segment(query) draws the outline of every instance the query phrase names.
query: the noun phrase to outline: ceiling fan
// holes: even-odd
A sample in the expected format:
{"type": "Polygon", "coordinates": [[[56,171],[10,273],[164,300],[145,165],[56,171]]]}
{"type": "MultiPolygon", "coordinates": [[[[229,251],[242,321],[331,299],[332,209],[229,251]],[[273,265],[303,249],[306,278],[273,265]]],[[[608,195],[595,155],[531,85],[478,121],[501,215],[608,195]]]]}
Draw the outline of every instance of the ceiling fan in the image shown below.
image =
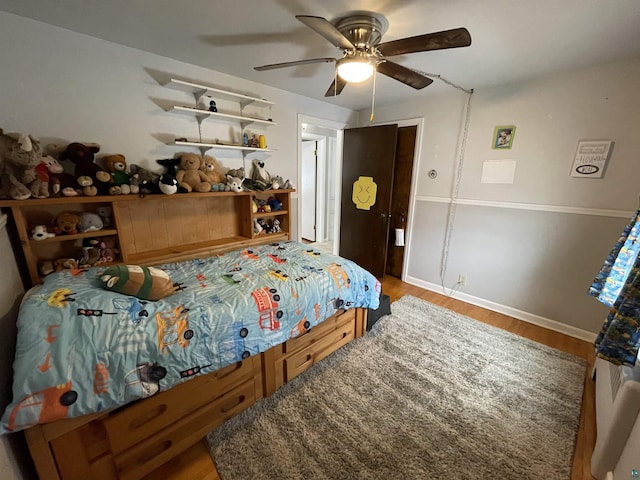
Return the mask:
{"type": "Polygon", "coordinates": [[[261,71],[308,64],[336,62],[336,77],[324,96],[339,95],[349,81],[354,83],[364,81],[372,75],[374,70],[416,89],[422,89],[434,81],[422,74],[387,59],[387,57],[419,52],[470,46],[471,37],[467,29],[461,28],[426,34],[380,43],[382,36],[388,28],[388,21],[383,15],[371,12],[354,12],[339,18],[333,23],[320,16],[296,15],[297,19],[319,34],[335,46],[343,51],[343,57],[339,59],[329,57],[317,58],[258,66],[254,70],[261,71]]]}

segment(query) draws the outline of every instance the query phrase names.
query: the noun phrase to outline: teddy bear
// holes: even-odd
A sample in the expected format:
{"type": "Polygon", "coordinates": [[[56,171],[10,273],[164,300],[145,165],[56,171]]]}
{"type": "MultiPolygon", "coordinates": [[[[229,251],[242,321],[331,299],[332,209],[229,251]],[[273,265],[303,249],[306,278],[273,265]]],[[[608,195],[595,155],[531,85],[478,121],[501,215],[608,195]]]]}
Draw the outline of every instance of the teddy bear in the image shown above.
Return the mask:
{"type": "Polygon", "coordinates": [[[87,145],[77,142],[73,142],[68,145],[58,158],[62,161],[67,159],[74,164],[74,175],[76,179],[82,176],[88,176],[92,181],[97,190],[97,194],[107,194],[111,181],[111,177],[110,173],[105,171],[94,162],[95,158],[95,154],[99,152],[99,147],[96,145],[87,145]]]}
{"type": "Polygon", "coordinates": [[[74,234],[78,233],[78,226],[81,220],[79,215],[69,212],[62,212],[55,216],[54,225],[54,232],[57,234],[74,234]]]}
{"type": "Polygon", "coordinates": [[[36,171],[36,167],[41,163],[42,153],[40,142],[29,135],[23,134],[5,134],[0,128],[0,198],[10,198],[18,200],[23,200],[33,196],[40,199],[42,182],[36,171]]]}
{"type": "Polygon", "coordinates": [[[176,178],[179,186],[190,192],[194,191],[203,193],[211,191],[211,185],[207,176],[200,168],[201,163],[201,159],[200,155],[189,153],[180,155],[180,161],[178,170],[176,174],[176,178]]]}
{"type": "Polygon", "coordinates": [[[112,182],[112,184],[109,189],[109,193],[113,195],[124,194],[131,194],[131,189],[129,184],[130,176],[127,170],[126,158],[121,154],[112,154],[114,155],[109,155],[102,158],[102,163],[106,171],[110,173],[112,182]]]}
{"type": "Polygon", "coordinates": [[[116,243],[114,239],[110,238],[104,238],[99,245],[100,252],[98,261],[95,262],[95,264],[99,264],[112,263],[116,261],[117,255],[119,251],[116,247],[116,243]]]}
{"type": "Polygon", "coordinates": [[[201,163],[201,170],[204,171],[210,183],[215,184],[226,183],[226,176],[222,172],[222,168],[216,158],[212,157],[213,156],[203,155],[201,163]]]}

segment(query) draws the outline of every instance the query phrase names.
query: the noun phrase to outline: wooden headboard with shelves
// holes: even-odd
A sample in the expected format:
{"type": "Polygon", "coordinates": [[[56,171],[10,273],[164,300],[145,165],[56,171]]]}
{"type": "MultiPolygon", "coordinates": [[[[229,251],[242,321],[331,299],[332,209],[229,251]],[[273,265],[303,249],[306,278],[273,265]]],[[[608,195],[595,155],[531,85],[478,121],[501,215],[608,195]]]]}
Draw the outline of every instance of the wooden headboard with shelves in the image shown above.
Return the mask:
{"type": "Polygon", "coordinates": [[[43,282],[38,268],[43,261],[76,255],[84,238],[110,236],[115,238],[120,252],[117,263],[142,264],[152,264],[196,258],[247,246],[281,240],[288,240],[290,236],[290,193],[294,190],[269,190],[236,193],[232,192],[191,193],[169,195],[148,195],[143,197],[131,195],[85,197],[60,197],[44,199],[12,200],[0,200],[0,207],[8,209],[15,223],[21,251],[28,269],[32,285],[43,282]],[[30,235],[35,225],[50,225],[56,214],[66,211],[77,212],[95,212],[97,207],[105,204],[112,208],[114,226],[98,231],[56,236],[45,240],[33,240],[30,235]],[[283,204],[280,210],[267,213],[252,213],[252,197],[266,199],[271,196],[275,197],[283,204]],[[254,235],[253,223],[256,218],[263,218],[268,222],[276,217],[280,222],[281,232],[268,234],[254,235]]]}

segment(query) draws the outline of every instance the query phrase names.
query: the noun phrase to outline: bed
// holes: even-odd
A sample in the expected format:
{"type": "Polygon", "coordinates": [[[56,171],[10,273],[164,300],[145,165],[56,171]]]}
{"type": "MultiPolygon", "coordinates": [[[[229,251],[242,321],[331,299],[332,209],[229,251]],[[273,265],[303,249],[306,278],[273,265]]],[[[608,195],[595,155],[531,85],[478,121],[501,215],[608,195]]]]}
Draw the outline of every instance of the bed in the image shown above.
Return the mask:
{"type": "MultiPolygon", "coordinates": [[[[15,364],[14,400],[2,416],[2,432],[24,430],[40,478],[141,478],[201,440],[206,433],[276,389],[351,340],[364,334],[367,308],[377,309],[381,285],[372,275],[346,259],[321,252],[296,242],[280,241],[240,249],[224,254],[158,265],[164,283],[169,277],[173,291],[155,302],[107,290],[106,267],[70,270],[51,275],[25,295],[18,320],[19,332],[15,364]]],[[[131,266],[129,272],[139,273],[140,266],[131,266]]]]}

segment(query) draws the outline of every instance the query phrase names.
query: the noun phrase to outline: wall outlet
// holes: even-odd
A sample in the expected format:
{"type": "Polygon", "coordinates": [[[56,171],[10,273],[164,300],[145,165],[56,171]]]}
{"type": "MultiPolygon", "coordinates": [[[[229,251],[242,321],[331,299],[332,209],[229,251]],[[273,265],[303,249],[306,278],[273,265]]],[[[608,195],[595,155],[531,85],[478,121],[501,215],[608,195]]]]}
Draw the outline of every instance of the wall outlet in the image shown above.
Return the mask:
{"type": "Polygon", "coordinates": [[[459,274],[458,281],[457,283],[460,285],[465,286],[467,281],[467,279],[466,275],[463,274],[459,274]]]}

